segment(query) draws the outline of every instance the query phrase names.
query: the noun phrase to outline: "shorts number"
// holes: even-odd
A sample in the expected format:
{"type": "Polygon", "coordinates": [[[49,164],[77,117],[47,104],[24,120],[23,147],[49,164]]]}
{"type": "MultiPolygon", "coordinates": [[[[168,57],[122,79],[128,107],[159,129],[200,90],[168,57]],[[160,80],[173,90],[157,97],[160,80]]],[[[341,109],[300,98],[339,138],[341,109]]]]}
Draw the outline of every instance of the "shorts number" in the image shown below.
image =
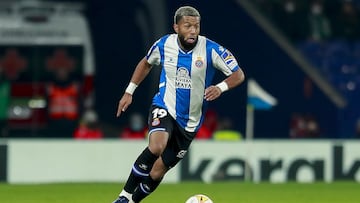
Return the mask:
{"type": "Polygon", "coordinates": [[[152,112],[153,115],[153,119],[158,118],[162,118],[166,116],[167,116],[167,111],[164,109],[159,108],[155,108],[152,112]]]}

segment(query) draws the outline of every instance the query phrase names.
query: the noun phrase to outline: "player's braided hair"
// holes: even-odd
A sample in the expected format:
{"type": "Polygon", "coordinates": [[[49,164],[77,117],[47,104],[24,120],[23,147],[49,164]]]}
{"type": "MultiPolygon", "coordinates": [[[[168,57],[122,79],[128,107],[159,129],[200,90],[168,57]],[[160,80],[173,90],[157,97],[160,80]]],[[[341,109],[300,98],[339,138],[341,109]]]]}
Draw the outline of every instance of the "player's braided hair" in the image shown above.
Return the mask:
{"type": "Polygon", "coordinates": [[[178,8],[175,13],[174,18],[174,23],[177,24],[180,19],[184,16],[193,16],[201,18],[199,17],[201,17],[199,12],[194,8],[190,6],[184,6],[179,8],[178,8]]]}

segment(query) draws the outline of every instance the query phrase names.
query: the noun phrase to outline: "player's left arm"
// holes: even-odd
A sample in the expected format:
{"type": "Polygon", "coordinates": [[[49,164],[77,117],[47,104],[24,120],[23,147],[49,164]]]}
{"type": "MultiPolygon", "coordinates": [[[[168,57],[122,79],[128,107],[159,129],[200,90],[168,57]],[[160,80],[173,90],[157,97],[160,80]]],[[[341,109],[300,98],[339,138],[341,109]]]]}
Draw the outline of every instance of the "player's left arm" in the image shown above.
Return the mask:
{"type": "MultiPolygon", "coordinates": [[[[235,87],[240,85],[245,79],[245,77],[244,73],[240,67],[239,69],[238,69],[225,79],[223,82],[225,82],[228,87],[228,89],[231,89],[235,87]]],[[[220,86],[219,89],[221,90],[220,86]]]]}
{"type": "Polygon", "coordinates": [[[245,77],[244,73],[241,68],[239,68],[235,71],[224,80],[216,85],[212,85],[205,89],[205,93],[204,97],[207,101],[211,101],[216,99],[224,92],[235,87],[240,85],[245,79],[245,77]]]}
{"type": "Polygon", "coordinates": [[[227,78],[221,82],[215,85],[206,88],[204,97],[207,101],[211,101],[217,99],[222,93],[239,85],[243,82],[245,78],[244,73],[240,67],[235,57],[229,50],[225,49],[217,44],[215,44],[215,48],[211,50],[212,63],[215,68],[219,70],[227,76],[227,78]]]}

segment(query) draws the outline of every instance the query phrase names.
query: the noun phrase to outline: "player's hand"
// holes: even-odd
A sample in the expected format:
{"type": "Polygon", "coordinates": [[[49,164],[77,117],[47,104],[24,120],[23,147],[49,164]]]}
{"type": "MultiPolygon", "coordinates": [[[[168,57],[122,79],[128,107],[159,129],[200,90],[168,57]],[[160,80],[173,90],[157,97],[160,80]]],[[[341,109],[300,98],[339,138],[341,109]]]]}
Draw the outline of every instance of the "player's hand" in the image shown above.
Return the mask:
{"type": "Polygon", "coordinates": [[[204,99],[208,101],[212,101],[218,98],[221,94],[222,93],[219,87],[213,85],[205,89],[204,99]]]}
{"type": "Polygon", "coordinates": [[[124,93],[124,94],[120,100],[119,102],[116,116],[118,117],[122,114],[121,113],[126,111],[129,106],[132,102],[132,95],[128,93],[124,93]]]}

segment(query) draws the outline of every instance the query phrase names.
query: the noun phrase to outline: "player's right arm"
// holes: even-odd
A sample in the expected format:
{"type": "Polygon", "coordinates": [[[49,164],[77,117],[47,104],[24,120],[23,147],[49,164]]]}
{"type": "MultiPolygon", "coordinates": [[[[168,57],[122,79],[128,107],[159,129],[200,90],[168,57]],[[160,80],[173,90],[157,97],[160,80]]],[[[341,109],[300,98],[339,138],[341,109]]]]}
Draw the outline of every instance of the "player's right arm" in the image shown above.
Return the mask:
{"type": "Polygon", "coordinates": [[[119,102],[116,116],[118,117],[122,114],[121,113],[126,111],[126,110],[132,102],[132,96],[136,88],[146,77],[149,73],[152,67],[148,62],[145,56],[137,65],[134,71],[130,81],[129,85],[126,89],[125,92],[119,102]]]}
{"type": "Polygon", "coordinates": [[[151,69],[152,65],[159,65],[161,56],[160,55],[159,46],[160,38],[159,40],[155,42],[149,50],[146,56],[141,60],[140,60],[135,69],[129,84],[125,91],[124,95],[122,97],[119,102],[116,116],[118,117],[120,116],[122,112],[126,111],[126,110],[132,102],[132,96],[136,88],[145,78],[149,73],[151,69]]]}

